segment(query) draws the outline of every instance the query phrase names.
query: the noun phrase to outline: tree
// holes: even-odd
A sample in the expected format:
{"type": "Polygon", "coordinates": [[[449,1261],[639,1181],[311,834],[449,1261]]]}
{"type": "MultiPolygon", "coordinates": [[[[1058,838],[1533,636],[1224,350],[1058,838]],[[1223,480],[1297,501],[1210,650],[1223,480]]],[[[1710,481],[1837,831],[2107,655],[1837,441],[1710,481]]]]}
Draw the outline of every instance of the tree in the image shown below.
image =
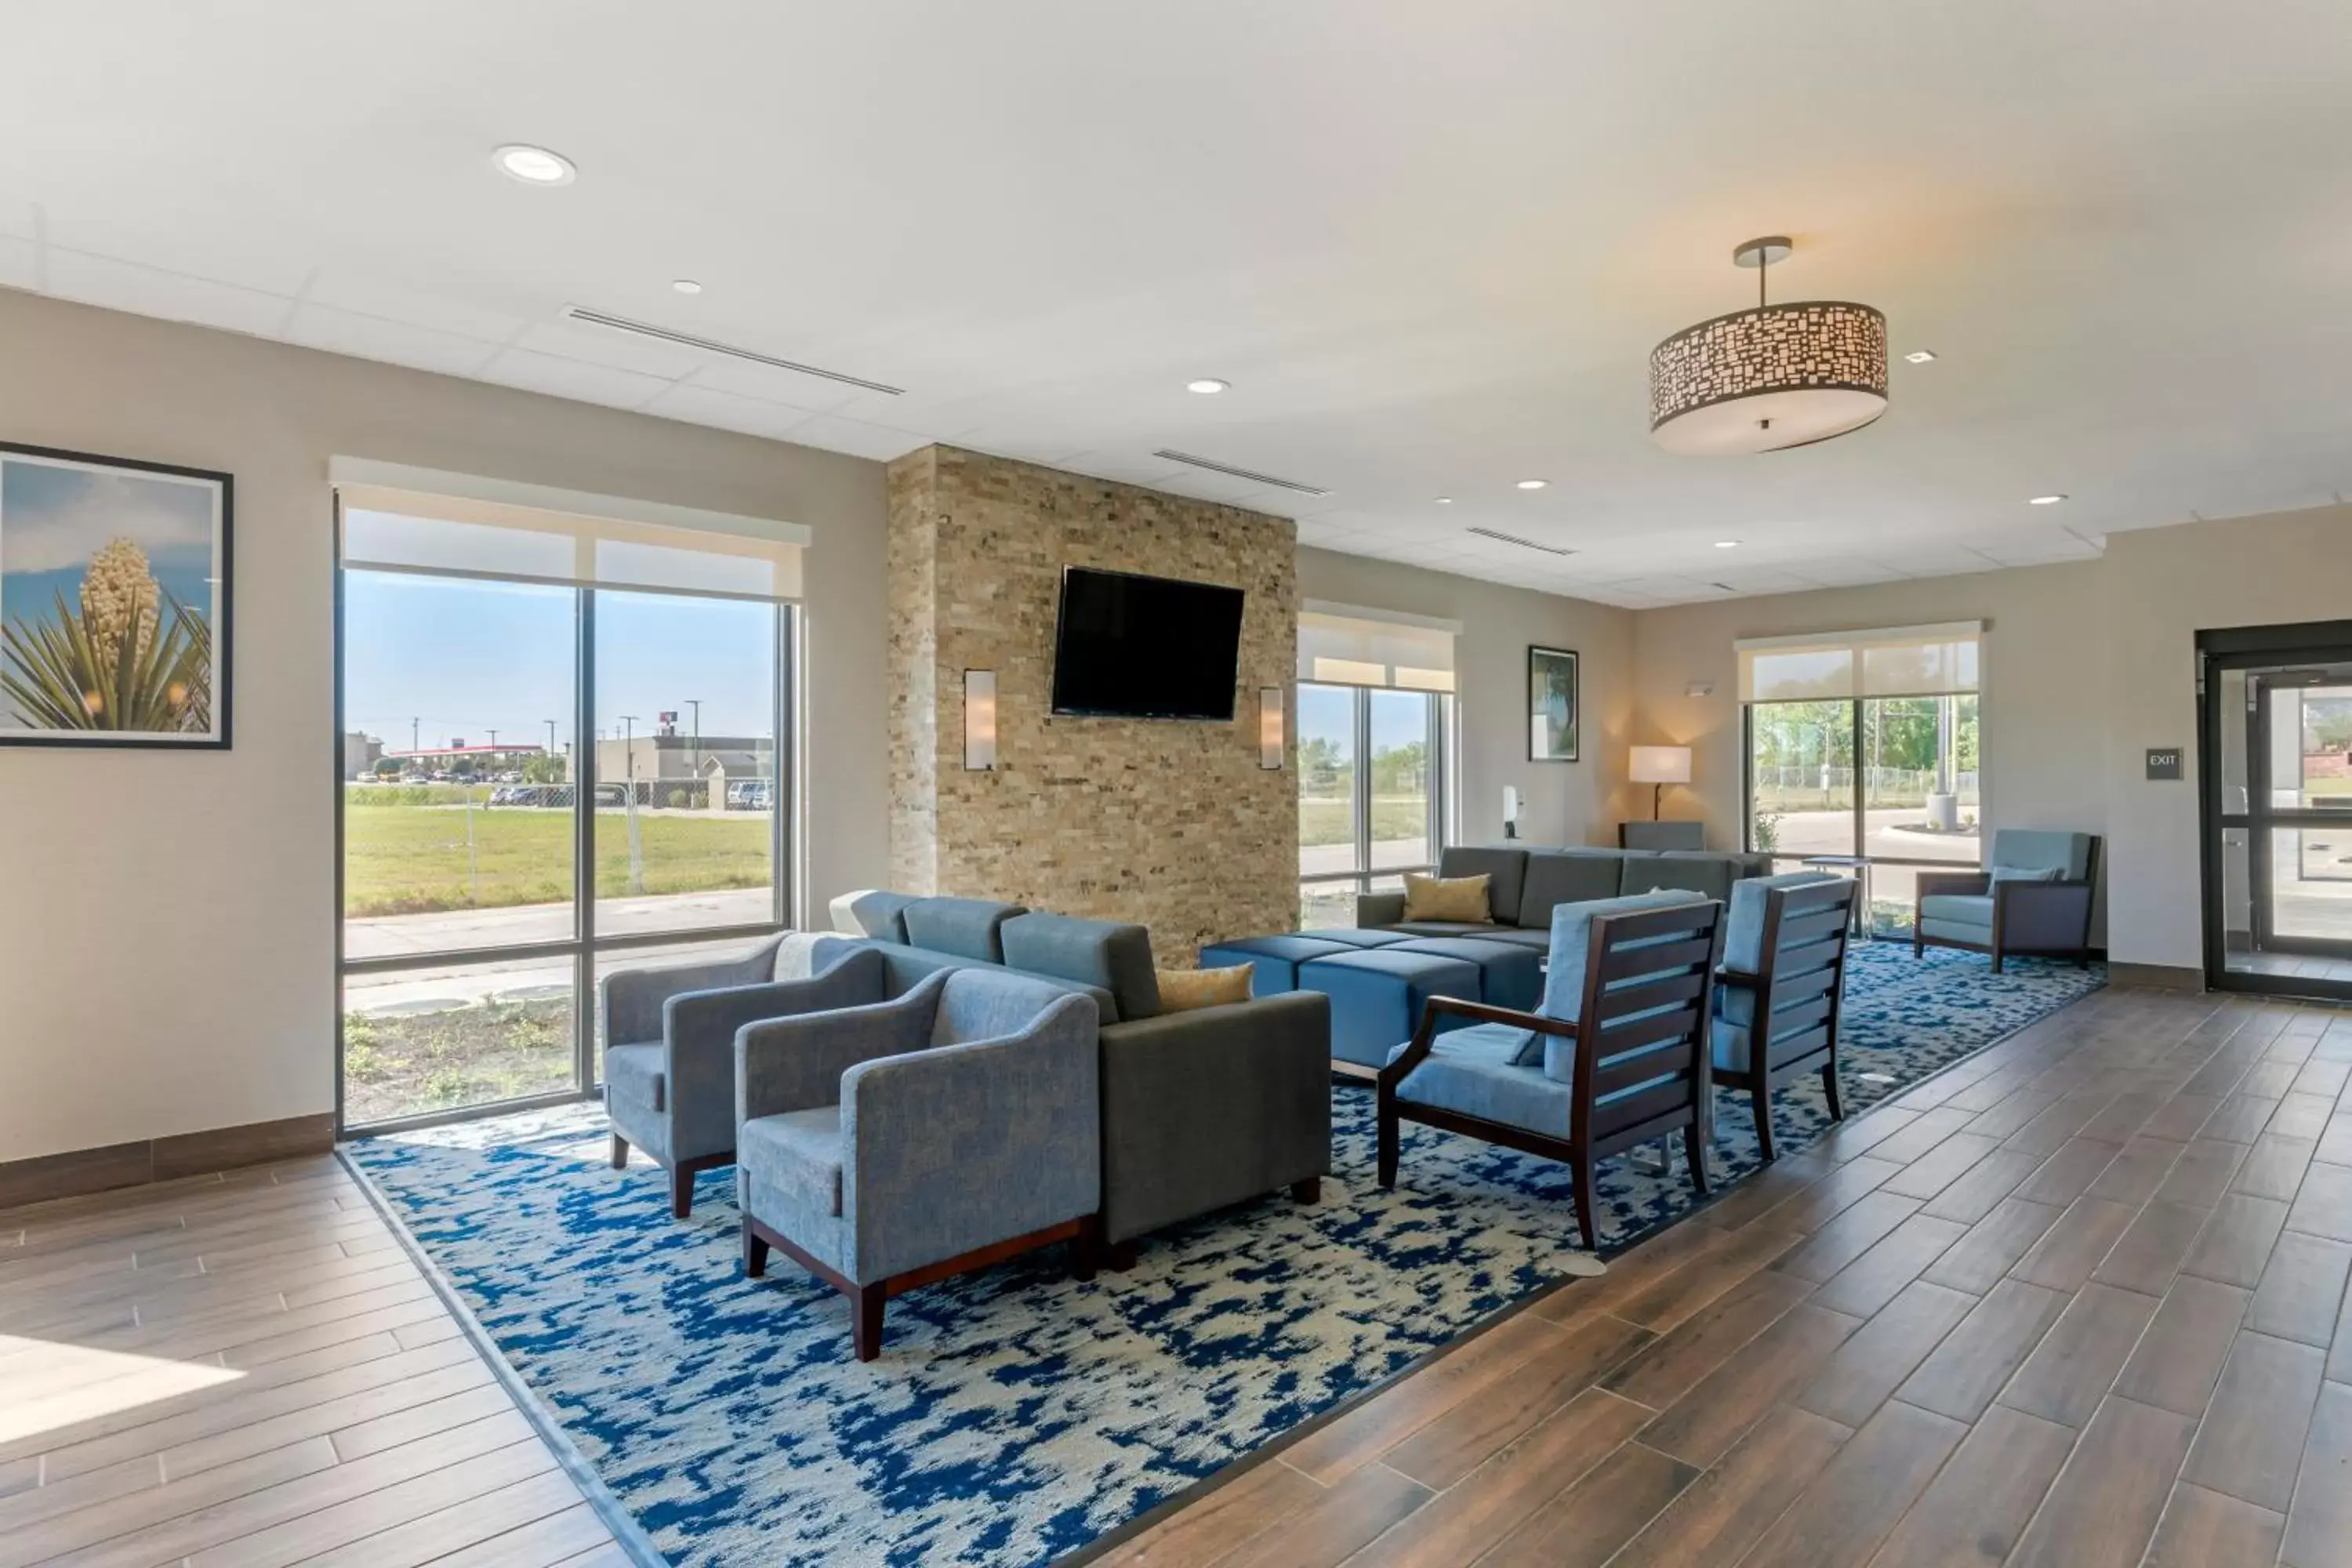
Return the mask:
{"type": "Polygon", "coordinates": [[[542,753],[530,757],[525,761],[522,769],[526,782],[538,784],[559,784],[566,782],[566,765],[563,758],[542,753]]]}
{"type": "Polygon", "coordinates": [[[397,778],[403,771],[403,765],[398,760],[391,758],[383,758],[375,763],[372,771],[378,779],[384,780],[397,778]]]}

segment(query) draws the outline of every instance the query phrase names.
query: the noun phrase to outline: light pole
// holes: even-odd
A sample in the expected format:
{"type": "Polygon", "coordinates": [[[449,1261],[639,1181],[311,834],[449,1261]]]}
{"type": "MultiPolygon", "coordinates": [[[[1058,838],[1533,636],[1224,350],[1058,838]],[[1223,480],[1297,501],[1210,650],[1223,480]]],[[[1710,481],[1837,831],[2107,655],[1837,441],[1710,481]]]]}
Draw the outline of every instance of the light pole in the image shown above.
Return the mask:
{"type": "Polygon", "coordinates": [[[557,751],[557,721],[550,719],[543,721],[547,726],[549,736],[547,754],[551,760],[555,755],[557,751]]]}
{"type": "Polygon", "coordinates": [[[702,704],[700,700],[685,700],[686,705],[693,709],[690,750],[689,754],[689,775],[698,784],[700,781],[699,765],[699,709],[702,704]]]}
{"type": "Polygon", "coordinates": [[[625,726],[625,771],[626,778],[626,816],[630,888],[632,894],[643,894],[643,852],[636,807],[636,794],[634,783],[634,723],[637,716],[622,714],[620,718],[625,726]]]}

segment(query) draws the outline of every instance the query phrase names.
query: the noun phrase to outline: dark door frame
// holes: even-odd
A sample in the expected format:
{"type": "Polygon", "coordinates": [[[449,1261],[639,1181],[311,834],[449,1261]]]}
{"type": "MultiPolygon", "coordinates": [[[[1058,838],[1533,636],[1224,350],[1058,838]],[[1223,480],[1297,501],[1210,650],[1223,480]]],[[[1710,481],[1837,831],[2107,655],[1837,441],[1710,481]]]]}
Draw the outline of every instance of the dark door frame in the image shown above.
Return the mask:
{"type": "Polygon", "coordinates": [[[2271,836],[2275,830],[2316,827],[2352,830],[2352,809],[2279,808],[2269,804],[2268,711],[2259,700],[2250,708],[2246,730],[2245,811],[2230,812],[2223,798],[2223,671],[2268,669],[2296,665],[2352,664],[2352,620],[2203,631],[2197,635],[2197,686],[2199,721],[2200,840],[2206,983],[2211,989],[2352,1001],[2352,983],[2233,969],[2229,965],[2225,832],[2246,834],[2250,938],[2256,950],[2352,959],[2352,940],[2266,937],[2271,891],[2271,836]]]}

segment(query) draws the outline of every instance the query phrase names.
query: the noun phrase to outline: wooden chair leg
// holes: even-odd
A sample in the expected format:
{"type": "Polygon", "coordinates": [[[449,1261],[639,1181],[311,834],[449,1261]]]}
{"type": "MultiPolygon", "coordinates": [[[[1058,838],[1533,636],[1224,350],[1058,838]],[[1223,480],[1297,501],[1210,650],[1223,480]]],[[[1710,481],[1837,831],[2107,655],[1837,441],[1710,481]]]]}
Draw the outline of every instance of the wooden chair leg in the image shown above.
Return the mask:
{"type": "Polygon", "coordinates": [[[1320,1189],[1320,1177],[1309,1177],[1290,1184],[1290,1194],[1294,1200],[1303,1205],[1313,1205],[1319,1202],[1320,1189]]]}
{"type": "Polygon", "coordinates": [[[616,1170],[625,1169],[628,1163],[630,1147],[626,1140],[616,1132],[610,1137],[610,1163],[612,1168],[616,1170]]]}
{"type": "Polygon", "coordinates": [[[747,1219],[741,1236],[741,1255],[744,1276],[751,1279],[764,1278],[770,1244],[754,1232],[747,1219]]]}
{"type": "Polygon", "coordinates": [[[1825,1096],[1830,1112],[1833,1121],[1843,1121],[1843,1115],[1839,1080],[1834,1061],[1822,1069],[1825,1096]]]}
{"type": "Polygon", "coordinates": [[[1999,974],[2003,972],[2003,958],[2000,950],[1996,949],[1991,952],[1990,965],[1990,973],[1999,974]]]}
{"type": "Polygon", "coordinates": [[[882,1339],[887,1291],[881,1283],[855,1286],[850,1292],[854,1312],[853,1344],[856,1359],[861,1363],[870,1363],[878,1357],[882,1339]]]}
{"type": "Polygon", "coordinates": [[[1685,1147],[1694,1187],[1700,1196],[1707,1195],[1709,1188],[1705,1155],[1705,1140],[1698,1121],[1696,1118],[1685,1127],[1685,1147]]]}
{"type": "Polygon", "coordinates": [[[1100,1218],[1097,1215],[1087,1217],[1078,1237],[1073,1244],[1073,1276],[1081,1282],[1089,1282],[1095,1279],[1104,1248],[1100,1218]]]}
{"type": "Polygon", "coordinates": [[[1769,1163],[1777,1158],[1773,1139],[1769,1089],[1760,1086],[1750,1090],[1752,1111],[1762,1161],[1769,1163]]]}
{"type": "Polygon", "coordinates": [[[1395,1185],[1399,1162],[1400,1132],[1396,1110],[1391,1088],[1383,1083],[1378,1090],[1377,1178],[1380,1188],[1390,1189],[1395,1185]]]}
{"type": "Polygon", "coordinates": [[[692,1171],[674,1166],[669,1173],[670,1195],[673,1216],[682,1220],[690,1216],[695,1176],[692,1171]]]}
{"type": "Polygon", "coordinates": [[[1580,1237],[1586,1251],[1597,1250],[1596,1227],[1597,1202],[1593,1165],[1591,1156],[1580,1150],[1570,1161],[1574,1198],[1580,1237]]]}
{"type": "Polygon", "coordinates": [[[1110,1272],[1122,1273],[1131,1270],[1137,1264],[1139,1254],[1139,1243],[1131,1238],[1121,1242],[1107,1245],[1103,1249],[1102,1267],[1110,1272]]]}

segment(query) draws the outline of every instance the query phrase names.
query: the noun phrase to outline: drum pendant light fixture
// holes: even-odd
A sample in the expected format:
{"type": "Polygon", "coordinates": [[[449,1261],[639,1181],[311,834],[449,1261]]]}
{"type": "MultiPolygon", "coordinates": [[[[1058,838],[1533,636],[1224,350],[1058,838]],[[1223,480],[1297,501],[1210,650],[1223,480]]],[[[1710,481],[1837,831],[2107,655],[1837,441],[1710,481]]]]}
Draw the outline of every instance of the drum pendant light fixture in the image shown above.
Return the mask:
{"type": "Polygon", "coordinates": [[[1759,305],[1696,324],[1661,342],[1651,354],[1651,427],[1654,440],[1672,452],[1699,454],[1747,454],[1811,444],[1854,431],[1878,418],[1887,405],[1886,330],[1882,312],[1865,305],[1842,301],[1766,302],[1766,270],[1793,249],[1788,237],[1771,237],[1748,241],[1734,251],[1734,264],[1759,271],[1759,305]]]}

